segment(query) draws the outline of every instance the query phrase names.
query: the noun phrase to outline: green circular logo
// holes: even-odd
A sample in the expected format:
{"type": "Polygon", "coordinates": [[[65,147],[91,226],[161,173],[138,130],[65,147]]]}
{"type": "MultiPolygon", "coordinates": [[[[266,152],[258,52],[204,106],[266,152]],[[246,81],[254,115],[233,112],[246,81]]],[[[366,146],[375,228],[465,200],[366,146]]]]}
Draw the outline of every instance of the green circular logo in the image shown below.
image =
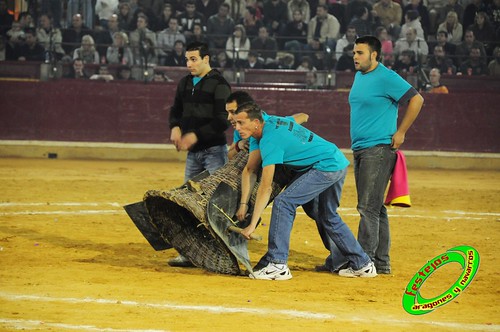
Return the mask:
{"type": "Polygon", "coordinates": [[[446,252],[433,258],[424,265],[414,276],[408,284],[403,295],[402,303],[405,310],[409,313],[415,315],[421,315],[429,313],[442,306],[450,302],[456,297],[461,294],[464,289],[471,283],[478,270],[480,260],[478,252],[473,247],[467,246],[459,246],[450,249],[446,252]],[[428,277],[438,269],[447,264],[453,262],[459,263],[463,269],[463,271],[455,283],[450,288],[440,295],[430,299],[423,298],[420,294],[419,290],[428,277]]]}

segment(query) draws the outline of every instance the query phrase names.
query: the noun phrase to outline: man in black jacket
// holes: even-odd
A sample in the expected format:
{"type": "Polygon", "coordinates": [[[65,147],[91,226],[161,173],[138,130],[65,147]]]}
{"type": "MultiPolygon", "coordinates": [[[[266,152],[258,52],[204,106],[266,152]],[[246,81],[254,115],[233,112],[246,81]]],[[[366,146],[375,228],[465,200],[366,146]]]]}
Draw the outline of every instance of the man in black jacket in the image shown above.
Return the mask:
{"type": "MultiPolygon", "coordinates": [[[[227,152],[227,140],[224,132],[229,126],[225,106],[226,100],[231,92],[230,85],[218,71],[211,68],[208,46],[206,43],[195,42],[187,45],[186,54],[187,67],[191,74],[182,78],[178,84],[174,103],[171,109],[169,117],[171,133],[170,139],[179,151],[188,151],[185,169],[185,181],[206,170],[210,173],[214,172],[228,161],[227,152]]],[[[172,266],[192,266],[191,262],[182,256],[178,257],[168,262],[172,266]]]]}

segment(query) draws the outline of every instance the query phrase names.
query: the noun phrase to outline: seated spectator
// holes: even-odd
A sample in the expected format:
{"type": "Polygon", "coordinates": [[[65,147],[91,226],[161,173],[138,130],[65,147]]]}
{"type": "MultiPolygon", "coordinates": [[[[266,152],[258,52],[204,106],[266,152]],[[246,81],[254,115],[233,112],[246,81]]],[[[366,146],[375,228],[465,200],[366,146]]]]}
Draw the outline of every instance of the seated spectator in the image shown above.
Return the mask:
{"type": "Polygon", "coordinates": [[[185,11],[178,15],[177,17],[179,21],[179,25],[182,33],[183,33],[187,40],[193,33],[194,23],[198,23],[205,27],[205,18],[202,13],[197,11],[196,4],[195,0],[187,0],[185,3],[185,11]]]}
{"type": "Polygon", "coordinates": [[[136,28],[135,27],[135,22],[133,22],[133,11],[131,10],[130,3],[128,2],[120,2],[118,6],[118,14],[117,12],[119,29],[122,31],[126,31],[127,32],[131,31],[136,28]]]}
{"type": "Polygon", "coordinates": [[[85,35],[82,37],[81,46],[73,51],[73,59],[80,59],[86,64],[99,64],[100,60],[99,55],[95,47],[95,43],[91,35],[85,35]]]}
{"type": "Polygon", "coordinates": [[[456,68],[454,65],[452,59],[448,58],[442,46],[436,45],[434,48],[433,54],[430,56],[426,65],[427,68],[438,68],[441,73],[452,74],[456,74],[456,68]]]}
{"type": "Polygon", "coordinates": [[[460,43],[462,39],[463,33],[463,28],[461,24],[458,19],[457,13],[452,11],[447,14],[445,22],[441,23],[438,27],[437,32],[442,31],[446,31],[448,35],[448,42],[456,45],[460,43]]]}
{"type": "Polygon", "coordinates": [[[329,14],[325,5],[317,5],[317,15],[311,19],[308,26],[308,33],[307,40],[308,44],[306,48],[311,51],[317,51],[323,49],[327,49],[334,50],[336,41],[339,35],[340,27],[340,23],[333,15],[329,14]]]}
{"type": "Polygon", "coordinates": [[[406,13],[412,10],[416,10],[417,11],[420,18],[420,22],[423,30],[425,38],[426,40],[429,33],[430,25],[429,12],[423,0],[410,0],[408,4],[403,8],[403,19],[406,15],[406,13]]]}
{"type": "Polygon", "coordinates": [[[18,21],[21,26],[21,29],[24,30],[31,28],[36,28],[36,26],[32,16],[30,12],[24,11],[25,12],[21,12],[18,17],[18,21]]]}
{"type": "Polygon", "coordinates": [[[170,18],[175,17],[175,16],[173,12],[173,8],[171,3],[168,2],[163,4],[163,7],[157,23],[157,30],[154,32],[159,32],[164,30],[168,28],[169,24],[170,18]]]}
{"type": "Polygon", "coordinates": [[[243,25],[245,28],[247,36],[252,39],[258,36],[259,29],[263,26],[263,22],[259,19],[257,18],[256,14],[257,12],[255,8],[250,6],[247,6],[245,10],[243,18],[241,19],[239,23],[243,25]]]}
{"type": "Polygon", "coordinates": [[[345,35],[340,39],[337,41],[335,51],[335,56],[338,60],[344,53],[345,49],[348,45],[354,45],[354,43],[358,36],[355,27],[351,25],[350,24],[347,28],[345,35]]]}
{"type": "Polygon", "coordinates": [[[248,53],[251,48],[251,44],[249,38],[247,38],[245,29],[243,25],[239,24],[234,27],[234,31],[232,35],[227,39],[225,48],[227,57],[233,61],[237,67],[241,66],[247,61],[248,53]]]}
{"type": "Polygon", "coordinates": [[[44,47],[39,44],[37,40],[36,33],[34,29],[26,29],[24,35],[25,41],[23,44],[19,44],[15,47],[14,52],[16,56],[18,61],[37,61],[42,62],[45,58],[45,51],[44,47]]]}
{"type": "Polygon", "coordinates": [[[258,58],[258,56],[256,52],[252,51],[251,50],[248,54],[247,62],[246,60],[243,64],[243,68],[250,69],[264,69],[264,64],[262,60],[258,58]]]}
{"type": "Polygon", "coordinates": [[[18,46],[24,44],[25,38],[25,33],[23,29],[22,30],[21,25],[19,22],[15,21],[11,24],[11,28],[6,32],[6,36],[8,41],[8,45],[13,49],[14,49],[18,46]]]}
{"type": "Polygon", "coordinates": [[[96,0],[95,5],[95,14],[99,19],[98,23],[99,27],[103,29],[107,29],[108,27],[108,21],[111,16],[117,11],[119,2],[118,0],[96,0]]]}
{"type": "Polygon", "coordinates": [[[232,17],[229,16],[230,6],[226,3],[222,3],[218,9],[218,13],[208,18],[207,25],[207,35],[209,39],[209,49],[225,49],[228,36],[232,34],[234,30],[235,23],[232,17]]]}
{"type": "Polygon", "coordinates": [[[168,28],[161,31],[157,33],[157,39],[158,53],[160,65],[164,65],[167,55],[174,49],[174,45],[177,40],[181,40],[182,42],[186,43],[185,35],[180,32],[180,28],[178,25],[178,20],[176,17],[172,17],[168,23],[168,28]]]}
{"type": "Polygon", "coordinates": [[[165,66],[169,66],[184,67],[186,66],[185,49],[185,43],[179,40],[174,43],[174,48],[168,55],[165,62],[165,66]]]}
{"type": "Polygon", "coordinates": [[[219,51],[214,58],[212,65],[212,67],[217,68],[225,69],[226,68],[232,68],[233,66],[233,61],[227,57],[227,55],[225,51],[219,51]]]}
{"type": "Polygon", "coordinates": [[[63,39],[61,31],[58,29],[53,27],[52,20],[51,16],[47,14],[41,14],[39,21],[39,25],[36,32],[38,41],[44,48],[47,54],[46,59],[51,60],[55,58],[59,60],[65,55],[65,51],[62,47],[62,41],[63,39]]]}
{"type": "MultiPolygon", "coordinates": [[[[75,16],[76,15],[81,15],[82,20],[89,29],[93,29],[94,25],[94,13],[95,9],[92,5],[96,3],[91,0],[68,0],[66,3],[66,20],[67,28],[71,28],[70,23],[75,16]]],[[[89,32],[84,32],[81,36],[88,33],[89,32]]],[[[79,45],[80,41],[77,42],[79,45]]],[[[70,52],[67,53],[70,54],[70,52]]]]}
{"type": "Polygon", "coordinates": [[[303,20],[306,24],[308,24],[311,18],[310,6],[308,2],[305,0],[290,0],[287,4],[287,10],[288,22],[293,21],[293,13],[296,11],[302,12],[303,20]]]}
{"type": "Polygon", "coordinates": [[[426,85],[424,90],[422,91],[425,92],[440,94],[447,94],[449,93],[448,88],[440,83],[441,71],[437,68],[432,68],[430,71],[429,75],[429,79],[430,83],[426,85]]]}
{"type": "Polygon", "coordinates": [[[66,54],[73,54],[76,48],[80,47],[82,40],[83,35],[92,35],[91,29],[85,25],[81,14],[76,14],[72,16],[71,25],[70,27],[62,31],[62,37],[63,47],[66,54]]]}
{"type": "Polygon", "coordinates": [[[272,68],[276,65],[277,59],[276,60],[278,48],[276,40],[272,37],[270,37],[267,27],[263,26],[259,30],[259,36],[251,41],[251,45],[250,49],[256,52],[260,58],[264,59],[265,66],[268,68],[272,68]]]}
{"type": "Polygon", "coordinates": [[[420,63],[425,63],[429,52],[427,43],[424,39],[417,37],[416,29],[409,28],[406,34],[406,38],[402,38],[397,40],[395,44],[394,51],[396,57],[399,57],[403,51],[408,50],[413,51],[416,56],[417,61],[420,63]]]}
{"type": "Polygon", "coordinates": [[[480,49],[482,57],[486,59],[486,52],[482,42],[476,40],[473,30],[467,28],[464,35],[464,41],[457,46],[456,51],[456,56],[458,63],[458,68],[464,60],[469,56],[470,50],[474,47],[480,49]]]}
{"type": "Polygon", "coordinates": [[[317,71],[317,69],[313,66],[311,57],[307,56],[303,56],[300,61],[300,63],[298,67],[295,69],[298,71],[317,71]]]}
{"type": "Polygon", "coordinates": [[[354,45],[352,44],[348,44],[344,49],[343,53],[337,61],[335,70],[338,71],[351,72],[355,72],[355,70],[353,58],[353,51],[354,45]]]}
{"type": "Polygon", "coordinates": [[[457,73],[459,75],[477,76],[482,75],[488,75],[488,68],[484,57],[482,57],[480,48],[472,47],[470,51],[469,56],[465,61],[463,61],[457,73]]]}
{"type": "Polygon", "coordinates": [[[380,0],[374,4],[372,13],[376,19],[380,19],[380,24],[386,28],[390,37],[393,41],[397,40],[400,33],[402,18],[402,9],[399,3],[391,0],[380,0]]]}
{"type": "Polygon", "coordinates": [[[139,61],[136,60],[135,64],[137,65],[146,66],[150,67],[151,65],[153,67],[158,65],[158,59],[157,50],[155,46],[153,41],[150,38],[146,37],[144,41],[144,45],[142,49],[141,50],[141,57],[139,61]]]}
{"type": "Polygon", "coordinates": [[[421,24],[419,15],[418,11],[414,10],[410,10],[404,15],[405,22],[402,26],[399,38],[403,38],[406,34],[408,28],[413,28],[415,29],[417,33],[417,37],[419,37],[425,40],[425,36],[424,31],[421,24]]]}
{"type": "Polygon", "coordinates": [[[443,6],[439,9],[438,20],[438,24],[445,22],[447,18],[447,14],[450,12],[454,12],[457,14],[457,18],[458,22],[462,22],[463,20],[463,16],[464,10],[463,6],[458,3],[458,0],[447,0],[448,3],[443,6]]]}
{"type": "Polygon", "coordinates": [[[295,58],[291,53],[282,52],[278,52],[277,56],[276,61],[277,64],[272,66],[272,67],[267,66],[267,68],[279,69],[294,70],[295,58]]]}
{"type": "Polygon", "coordinates": [[[500,46],[496,46],[493,52],[493,60],[490,61],[488,65],[489,75],[496,76],[500,76],[500,46]]]}
{"type": "Polygon", "coordinates": [[[193,34],[186,40],[186,44],[189,44],[195,42],[200,42],[208,44],[209,41],[207,36],[206,35],[203,30],[203,26],[199,23],[195,23],[193,27],[193,34]]]}
{"type": "Polygon", "coordinates": [[[389,36],[386,28],[382,26],[376,28],[375,32],[375,36],[381,41],[381,50],[382,62],[385,66],[390,67],[394,64],[394,54],[393,45],[392,41],[389,36]]]}
{"type": "Polygon", "coordinates": [[[173,82],[173,80],[168,77],[165,72],[157,70],[155,70],[154,73],[152,81],[155,82],[173,82]]]}
{"type": "Polygon", "coordinates": [[[6,53],[6,44],[5,39],[3,35],[0,35],[0,61],[4,61],[7,60],[6,53]]]}
{"type": "Polygon", "coordinates": [[[359,36],[372,35],[374,31],[375,22],[371,16],[369,11],[367,7],[363,5],[363,6],[355,6],[355,12],[349,24],[355,28],[358,35],[359,36]]]}
{"type": "MultiPolygon", "coordinates": [[[[120,31],[118,23],[118,17],[116,14],[112,14],[107,21],[107,28],[94,32],[94,39],[96,43],[98,53],[102,56],[105,56],[108,48],[110,46],[113,44],[114,38],[115,33],[120,31]]],[[[128,41],[128,35],[127,38],[128,41]]]]}
{"type": "Polygon", "coordinates": [[[131,74],[131,68],[128,66],[120,66],[117,71],[117,78],[118,80],[127,81],[133,81],[134,79],[131,74]]]}
{"type": "Polygon", "coordinates": [[[442,47],[448,57],[449,56],[453,61],[455,65],[456,63],[456,45],[452,44],[453,43],[448,42],[448,33],[445,31],[438,31],[436,35],[436,41],[431,43],[429,43],[429,51],[433,51],[434,47],[438,45],[442,47]]]}
{"type": "Polygon", "coordinates": [[[153,51],[156,47],[156,34],[148,28],[149,21],[147,16],[143,14],[139,14],[137,18],[136,26],[137,28],[129,34],[129,40],[134,59],[134,63],[137,64],[142,65],[146,59],[144,57],[145,53],[150,53],[150,50],[146,50],[147,45],[146,42],[148,38],[152,45],[153,51]]]}
{"type": "Polygon", "coordinates": [[[220,3],[222,3],[218,0],[196,0],[196,10],[202,14],[207,21],[209,17],[210,17],[217,14],[218,11],[220,7],[220,3]]]}
{"type": "Polygon", "coordinates": [[[73,59],[72,65],[69,72],[65,77],[67,78],[78,79],[88,79],[89,77],[86,71],[84,63],[82,59],[76,58],[78,59],[73,59]]]}
{"type": "Polygon", "coordinates": [[[114,37],[113,35],[114,40],[113,44],[107,48],[106,59],[108,64],[112,64],[133,65],[133,57],[132,52],[129,46],[128,37],[125,32],[115,32],[114,37]]]}
{"type": "Polygon", "coordinates": [[[107,82],[114,80],[113,74],[112,76],[109,71],[107,65],[102,64],[99,68],[98,73],[90,76],[90,80],[103,80],[107,82]]]}
{"type": "Polygon", "coordinates": [[[305,46],[307,42],[307,37],[308,25],[304,22],[303,18],[303,14],[299,10],[295,10],[293,14],[293,20],[287,23],[283,34],[284,50],[292,53],[296,58],[299,58],[301,53],[305,46]]]}
{"type": "Polygon", "coordinates": [[[287,13],[287,4],[282,0],[265,0],[263,8],[264,15],[263,22],[268,29],[270,36],[277,38],[283,35],[286,24],[288,20],[287,13]]]}
{"type": "Polygon", "coordinates": [[[474,24],[476,13],[480,11],[485,9],[485,5],[483,4],[483,0],[471,0],[471,2],[465,7],[463,19],[461,22],[465,30],[469,27],[474,24]]]}
{"type": "MultiPolygon", "coordinates": [[[[497,38],[495,30],[488,17],[486,13],[480,10],[475,17],[474,24],[468,28],[472,30],[476,39],[477,40],[483,43],[487,55],[491,55],[496,42],[498,42],[498,38],[497,38]]],[[[500,15],[500,10],[498,12],[500,15]]]]}
{"type": "Polygon", "coordinates": [[[407,49],[403,51],[402,51],[400,55],[396,61],[392,69],[398,73],[399,74],[414,73],[417,71],[418,65],[414,51],[407,49]]]}
{"type": "Polygon", "coordinates": [[[230,8],[229,16],[234,20],[235,24],[240,23],[244,16],[246,9],[247,5],[246,0],[224,0],[223,3],[229,4],[230,8]]]}
{"type": "Polygon", "coordinates": [[[305,81],[306,85],[305,84],[305,89],[311,89],[315,90],[316,89],[320,89],[320,87],[318,83],[317,74],[317,72],[315,71],[307,71],[306,73],[306,77],[305,81]]]}

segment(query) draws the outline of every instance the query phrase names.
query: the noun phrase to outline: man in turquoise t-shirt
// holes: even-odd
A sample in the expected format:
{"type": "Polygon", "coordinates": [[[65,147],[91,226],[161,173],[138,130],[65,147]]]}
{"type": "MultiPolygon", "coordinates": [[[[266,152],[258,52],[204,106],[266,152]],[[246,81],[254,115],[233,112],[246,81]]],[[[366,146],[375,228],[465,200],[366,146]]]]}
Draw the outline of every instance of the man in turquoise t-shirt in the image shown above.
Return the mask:
{"type": "Polygon", "coordinates": [[[377,61],[381,54],[381,43],[375,36],[362,36],[355,41],[353,60],[357,71],[349,97],[351,112],[350,127],[352,148],[354,155],[354,168],[358,202],[357,208],[361,216],[358,233],[358,241],[375,264],[378,273],[391,274],[390,256],[389,258],[390,240],[389,223],[386,209],[384,205],[384,194],[393,170],[396,159],[396,151],[404,142],[405,134],[419,114],[423,104],[423,98],[411,85],[396,73],[377,61]],[[407,105],[407,110],[399,126],[397,125],[398,111],[398,104],[407,105]]]}
{"type": "MultiPolygon", "coordinates": [[[[258,141],[262,160],[262,175],[250,224],[242,230],[242,235],[249,239],[269,201],[272,190],[272,182],[276,165],[283,165],[294,170],[297,174],[288,186],[274,199],[268,238],[268,250],[256,266],[261,266],[250,277],[257,279],[274,280],[289,280],[292,276],[287,266],[291,231],[298,206],[313,202],[317,205],[316,220],[350,263],[350,267],[364,277],[376,277],[375,268],[369,257],[363,250],[348,227],[337,213],[343,185],[349,162],[337,147],[304,127],[287,118],[270,116],[264,121],[261,110],[254,102],[240,106],[235,114],[236,128],[243,139],[252,137],[258,141]]],[[[242,192],[240,205],[249,205],[250,192],[242,192]]],[[[253,188],[253,182],[249,188],[253,188]]]]}

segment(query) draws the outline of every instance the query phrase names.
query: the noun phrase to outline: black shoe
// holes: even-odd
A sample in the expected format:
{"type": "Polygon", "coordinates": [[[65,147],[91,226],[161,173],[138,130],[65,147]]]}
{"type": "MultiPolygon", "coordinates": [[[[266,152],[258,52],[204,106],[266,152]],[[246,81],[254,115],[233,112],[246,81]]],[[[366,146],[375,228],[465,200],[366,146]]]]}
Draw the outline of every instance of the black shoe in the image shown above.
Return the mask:
{"type": "Polygon", "coordinates": [[[315,266],[314,270],[317,272],[324,272],[333,273],[332,269],[323,264],[324,265],[319,265],[315,266]]]}
{"type": "Polygon", "coordinates": [[[190,260],[185,257],[181,255],[178,256],[168,261],[168,265],[172,266],[173,267],[195,267],[195,266],[190,260]]]}

